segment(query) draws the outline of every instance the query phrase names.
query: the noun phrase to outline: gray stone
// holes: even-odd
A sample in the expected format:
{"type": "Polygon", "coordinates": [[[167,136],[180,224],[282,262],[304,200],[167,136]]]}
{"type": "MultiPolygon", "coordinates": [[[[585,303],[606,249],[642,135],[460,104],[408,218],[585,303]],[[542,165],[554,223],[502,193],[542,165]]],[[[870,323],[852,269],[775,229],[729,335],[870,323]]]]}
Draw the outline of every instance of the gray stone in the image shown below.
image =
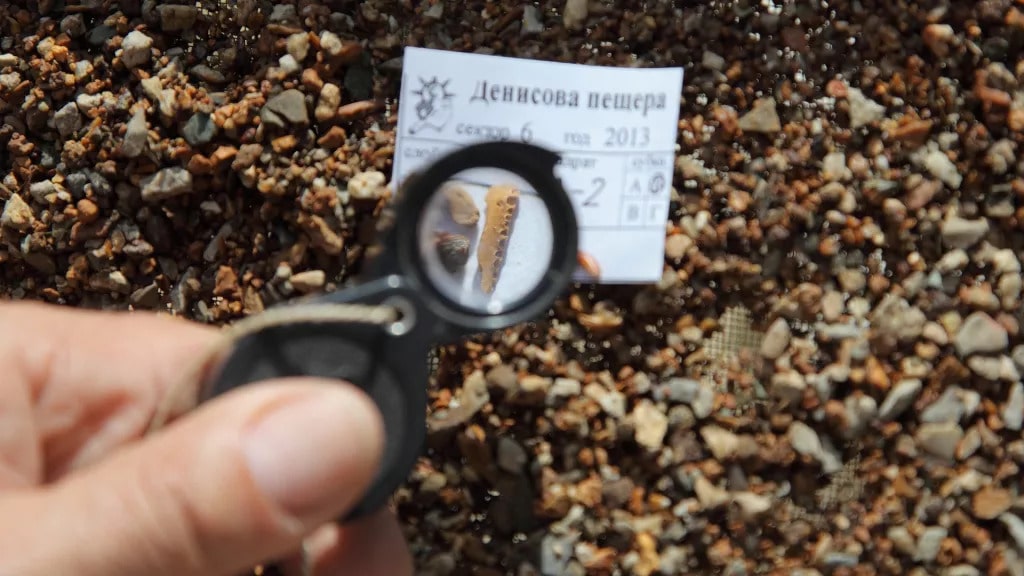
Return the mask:
{"type": "Polygon", "coordinates": [[[297,10],[295,6],[290,4],[274,4],[269,19],[270,23],[283,24],[296,24],[299,22],[297,10]]]}
{"type": "Polygon", "coordinates": [[[179,167],[171,167],[162,170],[143,179],[141,183],[141,198],[147,202],[159,202],[177,196],[193,192],[191,175],[186,169],[179,167]]]}
{"type": "Polygon", "coordinates": [[[1024,372],[1024,345],[1018,345],[1013,348],[1011,353],[1011,357],[1015,365],[1019,372],[1024,372]]]}
{"type": "Polygon", "coordinates": [[[999,516],[999,520],[1005,525],[1011,536],[1019,549],[1024,550],[1024,522],[1021,518],[1014,514],[1009,512],[1005,512],[999,516]]]}
{"type": "MultiPolygon", "coordinates": [[[[103,24],[95,27],[89,31],[86,40],[89,44],[99,47],[103,45],[114,36],[117,34],[117,30],[110,26],[103,24]]],[[[124,43],[122,40],[122,47],[124,43]]]]}
{"type": "Polygon", "coordinates": [[[661,449],[668,428],[668,416],[648,399],[643,399],[637,403],[631,415],[634,428],[634,435],[636,443],[651,451],[661,449]]]}
{"type": "Polygon", "coordinates": [[[198,11],[195,6],[166,4],[157,6],[161,23],[162,30],[166,32],[180,32],[192,29],[197,19],[198,11]]]}
{"type": "Polygon", "coordinates": [[[826,154],[822,162],[822,177],[827,181],[833,182],[849,180],[852,176],[852,172],[848,167],[845,153],[841,152],[832,152],[826,154]]]}
{"type": "Polygon", "coordinates": [[[973,566],[964,564],[947,567],[942,571],[941,576],[980,576],[981,572],[973,566]]]}
{"type": "Polygon", "coordinates": [[[340,55],[344,49],[344,45],[339,37],[332,32],[324,30],[320,36],[320,46],[322,51],[327,54],[329,58],[334,58],[340,55]]]}
{"type": "Polygon", "coordinates": [[[544,31],[543,17],[540,10],[535,6],[531,4],[525,4],[523,14],[521,32],[522,35],[531,34],[538,34],[544,31]]]}
{"type": "Polygon", "coordinates": [[[885,296],[871,313],[871,322],[880,333],[906,343],[914,341],[920,337],[927,322],[927,318],[921,310],[911,305],[904,299],[898,296],[890,294],[885,296]]]}
{"type": "Polygon", "coordinates": [[[30,197],[41,204],[49,204],[58,194],[58,188],[50,179],[37,182],[30,183],[29,191],[30,197]]]}
{"type": "Polygon", "coordinates": [[[985,237],[990,232],[990,225],[987,219],[981,218],[970,220],[964,219],[957,216],[953,216],[943,221],[940,228],[942,238],[945,244],[952,248],[967,249],[974,245],[985,237]]]}
{"type": "Polygon", "coordinates": [[[924,385],[920,379],[906,379],[898,382],[890,391],[879,408],[878,419],[883,422],[888,422],[897,418],[913,404],[924,385]]]}
{"type": "Polygon", "coordinates": [[[802,422],[798,421],[794,421],[790,426],[788,433],[788,438],[793,449],[798,453],[816,460],[820,460],[824,451],[818,434],[811,428],[802,422]]]}
{"type": "Polygon", "coordinates": [[[568,378],[556,378],[548,393],[549,401],[559,398],[569,398],[579,396],[582,391],[582,386],[579,380],[568,378]]]}
{"type": "Polygon", "coordinates": [[[153,40],[144,33],[137,30],[134,30],[126,35],[122,42],[121,62],[129,69],[137,67],[147,63],[150,59],[153,40]]]}
{"type": "Polygon", "coordinates": [[[943,539],[945,539],[948,533],[945,528],[938,526],[927,527],[918,539],[916,552],[914,556],[915,560],[920,562],[929,563],[933,562],[937,556],[943,539]]]}
{"type": "Polygon", "coordinates": [[[625,395],[618,391],[614,390],[610,390],[598,383],[594,382],[584,387],[583,394],[593,400],[609,415],[615,418],[621,418],[625,416],[626,404],[626,400],[625,395]]]}
{"type": "Polygon", "coordinates": [[[760,351],[762,356],[768,359],[773,360],[778,359],[786,350],[790,344],[791,332],[789,325],[785,318],[780,317],[774,321],[766,332],[762,342],[760,351]]]}
{"type": "Polygon", "coordinates": [[[1024,422],[1024,385],[1020,382],[1015,382],[1012,386],[1006,403],[1002,412],[1002,419],[1005,426],[1009,429],[1015,431],[1020,431],[1024,422]]]}
{"type": "Polygon", "coordinates": [[[566,574],[569,568],[569,564],[574,556],[574,549],[577,537],[573,535],[560,535],[549,532],[542,540],[540,548],[540,571],[543,576],[561,576],[566,574]]]}
{"type": "Polygon", "coordinates": [[[1000,379],[1002,371],[1002,362],[1001,357],[985,356],[973,356],[967,359],[966,363],[969,369],[975,374],[985,379],[992,381],[996,381],[1000,379]]]}
{"type": "Polygon", "coordinates": [[[298,62],[303,62],[307,56],[310,44],[308,33],[304,32],[300,32],[291,35],[287,38],[286,47],[289,54],[298,62]]]}
{"type": "Polygon", "coordinates": [[[958,354],[962,357],[977,353],[994,353],[1003,351],[1010,345],[1006,329],[987,314],[979,311],[973,313],[964,320],[954,339],[954,345],[958,354]]]}
{"type": "Polygon", "coordinates": [[[145,112],[140,108],[138,108],[126,126],[126,131],[122,145],[121,151],[126,157],[133,158],[139,156],[146,150],[148,143],[148,125],[145,112]]]}
{"type": "Polygon", "coordinates": [[[886,535],[893,543],[896,550],[906,555],[912,556],[916,549],[916,543],[913,537],[905,526],[899,525],[888,528],[886,535]]]}
{"type": "Polygon", "coordinates": [[[734,456],[740,449],[741,442],[739,436],[727,430],[716,425],[709,425],[700,429],[700,434],[708,449],[716,460],[723,461],[728,460],[734,456]]]}
{"type": "Polygon", "coordinates": [[[58,110],[53,116],[54,126],[62,138],[66,138],[77,132],[82,127],[82,120],[77,104],[70,102],[58,110]]]}
{"type": "Polygon", "coordinates": [[[922,423],[958,423],[968,411],[965,400],[971,393],[955,386],[950,386],[936,400],[923,409],[919,417],[922,423]]]}
{"type": "Polygon", "coordinates": [[[288,124],[292,124],[304,126],[309,124],[308,111],[303,93],[295,89],[288,89],[274,96],[267,101],[260,113],[262,120],[279,128],[285,128],[288,124]]]}
{"type": "Polygon", "coordinates": [[[12,194],[5,203],[3,211],[0,214],[0,226],[11,228],[23,232],[29,229],[35,221],[34,213],[29,205],[17,194],[12,194]]]}
{"type": "Polygon", "coordinates": [[[161,300],[160,289],[156,283],[152,283],[147,286],[137,289],[130,295],[129,300],[133,306],[144,309],[156,309],[160,304],[161,300]]]}
{"type": "Polygon", "coordinates": [[[514,439],[506,436],[502,436],[498,438],[496,451],[497,455],[496,459],[498,467],[510,473],[517,474],[521,473],[523,468],[528,460],[528,456],[524,448],[514,439]]]}
{"type": "Polygon", "coordinates": [[[87,30],[85,23],[84,16],[81,14],[73,14],[63,18],[61,21],[60,26],[61,31],[68,34],[72,38],[79,38],[85,34],[87,30]]]}
{"type": "Polygon", "coordinates": [[[945,153],[937,149],[931,149],[923,156],[923,165],[934,177],[940,180],[952,189],[956,190],[960,188],[963,178],[956,166],[948,157],[945,153]]]}
{"type": "Polygon", "coordinates": [[[921,449],[934,456],[949,461],[953,461],[957,445],[963,437],[964,433],[962,429],[958,424],[947,422],[941,423],[927,423],[920,426],[916,433],[916,440],[921,449]]]}
{"type": "Polygon", "coordinates": [[[705,50],[702,55],[702,66],[708,69],[720,72],[725,68],[726,62],[725,58],[718,54],[708,50],[705,50]]]}
{"type": "Polygon", "coordinates": [[[781,122],[776,109],[776,104],[773,98],[769,97],[765,97],[757,100],[753,103],[752,109],[739,119],[738,124],[739,128],[744,132],[759,133],[775,133],[781,131],[781,122]]]}
{"type": "Polygon", "coordinates": [[[589,0],[566,0],[563,12],[563,22],[566,28],[572,30],[580,28],[586,22],[589,12],[589,0]]]}
{"type": "Polygon", "coordinates": [[[859,128],[881,120],[884,116],[885,111],[885,107],[865,96],[863,92],[858,88],[852,87],[847,87],[847,98],[849,105],[850,128],[855,130],[859,128]]]}
{"type": "Polygon", "coordinates": [[[192,146],[200,146],[210,142],[216,134],[216,126],[212,120],[211,115],[203,112],[197,112],[187,121],[182,129],[182,137],[192,146]]]}

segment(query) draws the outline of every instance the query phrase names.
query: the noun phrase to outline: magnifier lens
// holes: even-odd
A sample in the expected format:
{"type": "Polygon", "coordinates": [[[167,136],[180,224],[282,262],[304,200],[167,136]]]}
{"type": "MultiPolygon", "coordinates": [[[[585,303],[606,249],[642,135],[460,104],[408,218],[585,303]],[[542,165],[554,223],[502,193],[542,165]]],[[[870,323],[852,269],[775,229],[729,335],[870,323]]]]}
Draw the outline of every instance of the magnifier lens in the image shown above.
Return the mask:
{"type": "Polygon", "coordinates": [[[536,289],[550,267],[554,236],[550,214],[545,203],[524,179],[507,170],[478,168],[458,173],[432,195],[421,218],[418,233],[420,254],[429,280],[441,294],[456,304],[481,313],[499,314],[517,306],[527,294],[536,289]]]}

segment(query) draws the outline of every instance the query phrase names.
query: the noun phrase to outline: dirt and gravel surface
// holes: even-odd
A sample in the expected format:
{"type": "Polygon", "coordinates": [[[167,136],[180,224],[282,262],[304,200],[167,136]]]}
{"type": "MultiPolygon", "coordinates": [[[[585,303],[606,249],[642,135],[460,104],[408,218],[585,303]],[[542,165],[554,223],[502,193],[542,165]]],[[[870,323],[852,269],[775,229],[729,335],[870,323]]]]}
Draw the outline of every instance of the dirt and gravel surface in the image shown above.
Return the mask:
{"type": "Polygon", "coordinates": [[[35,0],[0,4],[0,296],[95,308],[157,310],[220,325],[297,295],[334,289],[358,271],[389,190],[402,47],[411,45],[601,65],[686,67],[664,276],[656,286],[576,286],[544,320],[444,350],[431,392],[429,450],[395,499],[422,574],[583,574],[1024,575],[1024,498],[1021,492],[1024,414],[1021,257],[1024,253],[1024,5],[1018,0],[965,2],[831,1],[608,2],[272,1],[35,0]]]}

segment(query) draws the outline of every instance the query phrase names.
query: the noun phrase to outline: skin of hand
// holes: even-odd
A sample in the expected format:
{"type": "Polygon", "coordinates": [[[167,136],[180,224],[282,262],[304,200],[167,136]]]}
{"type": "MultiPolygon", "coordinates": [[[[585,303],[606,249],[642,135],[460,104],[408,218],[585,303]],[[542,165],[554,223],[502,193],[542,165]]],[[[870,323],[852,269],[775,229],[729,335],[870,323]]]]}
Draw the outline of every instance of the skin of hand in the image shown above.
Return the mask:
{"type": "Polygon", "coordinates": [[[0,302],[0,574],[102,576],[231,576],[279,557],[294,560],[305,540],[315,575],[398,576],[413,574],[412,559],[397,521],[388,510],[343,527],[331,523],[356,503],[374,477],[383,449],[382,419],[371,399],[349,383],[302,378],[253,384],[206,402],[152,434],[144,435],[157,406],[183,372],[217,337],[216,329],[179,319],[150,314],[89,311],[31,302],[0,302]]]}

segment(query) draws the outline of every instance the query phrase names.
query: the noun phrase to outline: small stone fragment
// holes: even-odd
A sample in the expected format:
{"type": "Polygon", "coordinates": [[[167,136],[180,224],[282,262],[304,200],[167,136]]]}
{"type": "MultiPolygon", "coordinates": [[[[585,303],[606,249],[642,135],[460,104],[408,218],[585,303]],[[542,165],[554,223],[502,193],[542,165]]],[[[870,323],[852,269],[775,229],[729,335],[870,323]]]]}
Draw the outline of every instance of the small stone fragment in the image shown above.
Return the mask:
{"type": "Polygon", "coordinates": [[[786,350],[790,343],[791,333],[789,325],[786,319],[780,317],[774,321],[766,332],[761,345],[761,355],[766,358],[772,360],[778,359],[786,350]]]}
{"type": "Polygon", "coordinates": [[[383,196],[386,191],[386,176],[381,172],[374,170],[368,170],[355,175],[348,181],[347,190],[353,199],[371,200],[375,200],[383,196]]]}
{"type": "Polygon", "coordinates": [[[992,520],[1009,510],[1013,503],[1013,498],[1007,490],[990,486],[986,486],[974,494],[971,501],[972,511],[975,517],[985,520],[992,520]]]}
{"type": "Polygon", "coordinates": [[[318,102],[314,112],[315,118],[320,122],[326,122],[332,120],[337,116],[339,108],[341,104],[341,89],[337,85],[330,83],[325,83],[321,89],[318,102]]]}
{"type": "Polygon", "coordinates": [[[941,232],[944,243],[953,248],[966,249],[971,247],[987,235],[990,229],[990,225],[987,219],[982,218],[969,220],[954,216],[947,219],[942,223],[941,232]]]}
{"type": "Polygon", "coordinates": [[[335,58],[340,55],[344,48],[343,44],[338,36],[332,32],[325,30],[320,34],[320,46],[322,51],[330,58],[335,58]]]}
{"type": "Polygon", "coordinates": [[[23,232],[29,229],[35,221],[35,217],[31,208],[18,194],[12,194],[5,203],[3,211],[0,215],[0,225],[23,232]]]}
{"type": "Polygon", "coordinates": [[[724,505],[731,499],[728,491],[715,485],[704,476],[700,474],[694,482],[694,492],[702,507],[707,510],[715,509],[724,505]]]}
{"type": "Polygon", "coordinates": [[[216,134],[216,127],[210,115],[210,114],[199,112],[192,115],[182,128],[182,137],[192,146],[200,146],[210,142],[216,134]]]}
{"type": "Polygon", "coordinates": [[[589,11],[589,0],[566,0],[563,16],[563,23],[566,28],[572,30],[577,29],[585,23],[587,19],[589,11]]]}
{"type": "Polygon", "coordinates": [[[931,423],[955,423],[960,421],[966,413],[970,412],[969,408],[973,408],[979,400],[976,392],[964,390],[956,386],[951,386],[944,391],[941,396],[922,410],[919,416],[920,422],[931,423]],[[974,406],[968,406],[969,402],[974,406]]]}
{"type": "Polygon", "coordinates": [[[1024,425],[1024,383],[1018,381],[1012,385],[1005,405],[1002,411],[1002,418],[1004,426],[1009,430],[1020,431],[1024,425]]]}
{"type": "Polygon", "coordinates": [[[192,193],[192,175],[183,167],[171,167],[162,170],[143,179],[141,183],[141,195],[143,200],[147,202],[160,202],[176,196],[192,193]]]}
{"type": "Polygon", "coordinates": [[[296,89],[288,89],[274,96],[268,100],[261,110],[260,115],[263,121],[279,128],[284,128],[291,124],[304,126],[309,124],[309,118],[304,95],[296,89]]]}
{"type": "Polygon", "coordinates": [[[126,35],[122,42],[121,49],[121,61],[126,67],[130,69],[138,67],[146,63],[150,60],[153,40],[144,33],[137,30],[134,30],[126,35]]]}
{"type": "Polygon", "coordinates": [[[774,98],[766,97],[755,101],[751,110],[739,119],[738,124],[739,128],[744,132],[763,133],[768,134],[777,132],[781,130],[781,122],[776,109],[776,104],[774,98]]]}
{"type": "Polygon", "coordinates": [[[993,353],[1005,351],[1009,344],[1009,339],[1005,328],[984,312],[979,311],[973,313],[965,319],[954,337],[954,345],[959,356],[965,357],[978,353],[993,353]]]}
{"type": "Polygon", "coordinates": [[[897,383],[889,392],[879,409],[878,415],[878,419],[883,422],[891,421],[897,418],[911,406],[916,399],[922,388],[923,384],[920,379],[905,379],[897,383]]]}
{"type": "Polygon", "coordinates": [[[885,107],[867,97],[859,88],[849,87],[847,90],[847,98],[849,105],[850,128],[855,130],[879,121],[884,117],[885,111],[885,107]]]}
{"type": "Polygon", "coordinates": [[[514,474],[519,474],[528,461],[528,455],[522,446],[512,438],[503,436],[498,438],[496,453],[496,458],[498,466],[507,472],[514,474]]]}
{"type": "Polygon", "coordinates": [[[307,58],[310,43],[308,33],[301,32],[290,35],[287,39],[286,44],[286,48],[288,52],[298,63],[302,63],[307,58]]]}
{"type": "Polygon", "coordinates": [[[667,238],[665,244],[665,256],[670,260],[675,261],[680,260],[685,257],[688,251],[693,247],[694,243],[690,237],[684,234],[674,234],[667,238]]]}
{"type": "Polygon", "coordinates": [[[122,153],[129,158],[135,158],[142,154],[146,149],[148,141],[148,126],[144,110],[138,108],[126,126],[126,131],[121,149],[122,153]]]}
{"type": "Polygon", "coordinates": [[[521,34],[539,34],[545,30],[540,10],[535,6],[531,4],[525,4],[523,12],[521,34]]]}
{"type": "Polygon", "coordinates": [[[917,548],[914,559],[919,562],[930,563],[934,561],[938,555],[942,541],[946,538],[948,531],[940,526],[932,526],[925,529],[917,541],[917,548]]]}
{"type": "Polygon", "coordinates": [[[947,24],[942,24],[932,23],[924,27],[922,34],[922,38],[924,43],[932,52],[936,56],[940,58],[945,58],[949,55],[951,46],[956,37],[953,27],[947,24]]]}
{"type": "Polygon", "coordinates": [[[78,106],[74,102],[70,102],[59,109],[53,116],[54,125],[61,137],[66,138],[78,131],[81,127],[82,121],[78,106]]]}
{"type": "Polygon", "coordinates": [[[962,429],[958,424],[951,422],[943,422],[939,423],[927,423],[920,426],[916,433],[916,439],[919,446],[925,451],[939,458],[949,461],[953,461],[957,445],[963,437],[964,433],[962,429]]]}
{"type": "Polygon", "coordinates": [[[740,438],[735,434],[716,425],[708,425],[700,429],[700,434],[706,444],[708,449],[716,460],[723,461],[729,460],[736,455],[740,448],[740,438]]]}
{"type": "Polygon", "coordinates": [[[1024,521],[1014,513],[1009,512],[1005,512],[998,516],[1000,521],[1004,524],[1014,541],[1018,549],[1024,550],[1024,521]]]}
{"type": "Polygon", "coordinates": [[[162,30],[166,32],[179,32],[188,30],[194,27],[199,12],[195,6],[167,4],[160,4],[157,8],[160,17],[162,30]]]}
{"type": "Polygon", "coordinates": [[[930,150],[924,157],[923,162],[926,169],[936,178],[940,180],[952,189],[956,190],[960,188],[963,178],[956,166],[944,152],[937,150],[930,150]]]}
{"type": "Polygon", "coordinates": [[[635,439],[637,443],[649,450],[656,450],[661,447],[668,429],[668,419],[665,413],[660,410],[650,401],[645,399],[639,402],[634,409],[632,416],[635,429],[635,439]]]}
{"type": "Polygon", "coordinates": [[[325,134],[318,139],[317,144],[327,149],[332,150],[340,147],[344,144],[346,137],[346,132],[342,127],[334,125],[325,134]]]}
{"type": "Polygon", "coordinates": [[[155,309],[160,305],[161,297],[159,286],[155,283],[152,283],[136,290],[130,295],[129,300],[133,306],[144,309],[155,309]]]}

